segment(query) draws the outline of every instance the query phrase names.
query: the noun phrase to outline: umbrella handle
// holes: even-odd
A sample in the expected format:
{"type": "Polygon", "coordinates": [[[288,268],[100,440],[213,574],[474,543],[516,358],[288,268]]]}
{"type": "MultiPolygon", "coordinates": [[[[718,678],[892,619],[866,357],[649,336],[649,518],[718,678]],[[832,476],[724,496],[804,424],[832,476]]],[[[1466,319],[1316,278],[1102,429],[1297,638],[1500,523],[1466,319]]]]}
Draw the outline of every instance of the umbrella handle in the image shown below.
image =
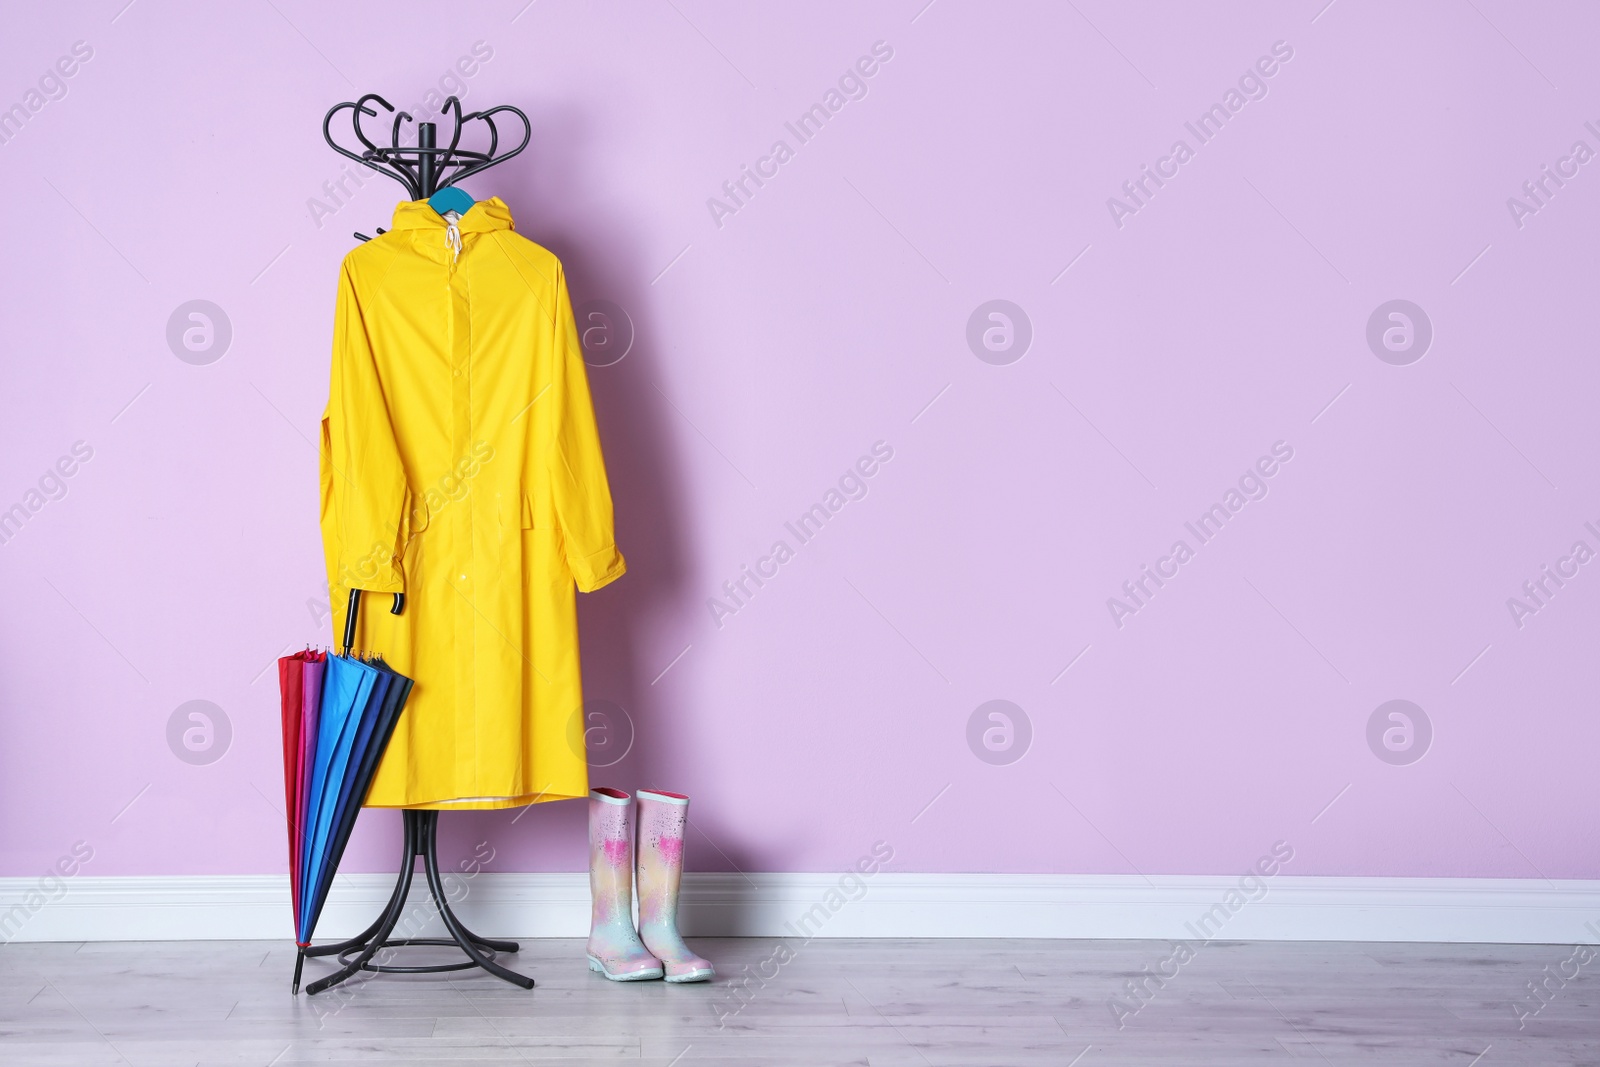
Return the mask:
{"type": "MultiPolygon", "coordinates": [[[[343,654],[349,657],[354,643],[362,590],[353,587],[350,592],[345,629],[343,637],[343,654]]],[[[405,593],[394,593],[391,614],[398,615],[403,613],[405,602],[405,593]]]]}

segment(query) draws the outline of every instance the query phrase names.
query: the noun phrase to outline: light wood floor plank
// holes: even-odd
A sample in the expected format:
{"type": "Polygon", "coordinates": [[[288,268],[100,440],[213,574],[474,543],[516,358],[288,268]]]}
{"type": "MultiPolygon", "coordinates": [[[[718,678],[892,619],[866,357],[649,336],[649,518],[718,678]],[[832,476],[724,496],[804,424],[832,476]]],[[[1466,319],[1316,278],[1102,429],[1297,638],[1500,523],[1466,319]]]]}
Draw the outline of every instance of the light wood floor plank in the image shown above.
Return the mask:
{"type": "MultiPolygon", "coordinates": [[[[898,1067],[1095,1067],[1099,1065],[1401,1064],[1497,1067],[1502,1064],[1600,1064],[1600,961],[1548,992],[1536,1015],[1527,987],[1570,956],[1572,947],[1248,942],[1207,944],[1174,975],[1152,978],[1173,950],[1166,942],[822,940],[793,945],[793,958],[774,970],[772,939],[717,939],[695,943],[720,967],[717,983],[683,986],[609,983],[585,968],[581,941],[530,941],[510,962],[539,980],[527,993],[482,974],[376,977],[315,998],[288,995],[293,946],[246,942],[23,944],[0,951],[0,1063],[7,1067],[203,1067],[373,1063],[454,1067],[615,1063],[727,1067],[898,1067]]],[[[330,971],[331,964],[312,962],[305,981],[330,971]]]]}

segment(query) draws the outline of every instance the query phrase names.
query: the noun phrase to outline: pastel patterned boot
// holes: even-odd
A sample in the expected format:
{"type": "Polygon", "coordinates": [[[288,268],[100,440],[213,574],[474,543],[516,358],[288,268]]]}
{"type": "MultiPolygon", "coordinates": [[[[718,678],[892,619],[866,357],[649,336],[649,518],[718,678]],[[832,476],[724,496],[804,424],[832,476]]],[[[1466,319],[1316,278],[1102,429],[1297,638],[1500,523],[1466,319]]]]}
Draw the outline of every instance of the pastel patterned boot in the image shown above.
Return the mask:
{"type": "Polygon", "coordinates": [[[642,790],[638,794],[639,819],[637,881],[640,904],[639,931],[644,944],[665,966],[665,982],[676,983],[707,981],[715,974],[712,964],[688,949],[677,928],[677,910],[683,863],[683,847],[688,798],[680,794],[642,790]]]}
{"type": "Polygon", "coordinates": [[[662,978],[663,964],[645,948],[634,927],[632,911],[632,880],[634,832],[632,798],[626,793],[612,788],[596,788],[589,793],[590,878],[592,901],[592,925],[586,953],[590,968],[613,981],[633,981],[662,978]]]}

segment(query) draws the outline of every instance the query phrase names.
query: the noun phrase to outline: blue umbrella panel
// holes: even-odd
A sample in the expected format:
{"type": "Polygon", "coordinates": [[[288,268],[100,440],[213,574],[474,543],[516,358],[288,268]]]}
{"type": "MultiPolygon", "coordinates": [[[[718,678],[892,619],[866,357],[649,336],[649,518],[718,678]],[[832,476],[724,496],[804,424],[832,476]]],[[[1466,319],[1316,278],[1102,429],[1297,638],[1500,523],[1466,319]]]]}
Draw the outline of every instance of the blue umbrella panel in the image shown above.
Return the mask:
{"type": "Polygon", "coordinates": [[[386,688],[389,676],[352,657],[329,655],[327,661],[316,742],[312,758],[311,783],[307,801],[301,870],[302,888],[299,913],[296,918],[298,944],[308,944],[314,931],[313,915],[321,911],[320,901],[314,901],[312,891],[320,882],[328,859],[328,845],[338,798],[350,768],[350,760],[360,726],[380,679],[386,688]]]}
{"type": "Polygon", "coordinates": [[[386,749],[413,685],[412,679],[398,673],[380,659],[363,664],[378,672],[365,710],[360,716],[347,764],[347,771],[339,789],[324,847],[325,860],[315,881],[310,884],[309,930],[314,929],[331,887],[332,880],[386,749]]]}

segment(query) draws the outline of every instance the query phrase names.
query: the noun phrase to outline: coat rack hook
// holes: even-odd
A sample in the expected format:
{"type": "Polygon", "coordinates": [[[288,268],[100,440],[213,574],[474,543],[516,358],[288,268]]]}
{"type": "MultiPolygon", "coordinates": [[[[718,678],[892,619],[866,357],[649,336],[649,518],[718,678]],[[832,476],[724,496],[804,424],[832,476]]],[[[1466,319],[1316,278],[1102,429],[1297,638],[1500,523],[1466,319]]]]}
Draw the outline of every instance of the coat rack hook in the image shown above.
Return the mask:
{"type": "Polygon", "coordinates": [[[333,150],[401,183],[411,200],[424,199],[441,189],[521,154],[531,141],[531,124],[525,113],[511,104],[465,114],[458,97],[448,97],[439,114],[453,118],[453,129],[447,145],[437,144],[436,123],[418,121],[411,113],[397,110],[378,93],[366,93],[357,99],[332,106],[323,121],[324,139],[333,150]],[[508,112],[522,121],[525,135],[515,149],[501,153],[499,131],[494,116],[508,112]],[[391,115],[389,145],[381,147],[363,132],[362,117],[378,117],[380,108],[391,115]],[[353,135],[365,151],[357,152],[338,144],[331,132],[333,118],[349,108],[353,135]],[[486,152],[461,147],[463,131],[480,119],[488,129],[489,141],[486,152]],[[407,123],[417,124],[416,144],[402,144],[402,127],[407,123]]]}

